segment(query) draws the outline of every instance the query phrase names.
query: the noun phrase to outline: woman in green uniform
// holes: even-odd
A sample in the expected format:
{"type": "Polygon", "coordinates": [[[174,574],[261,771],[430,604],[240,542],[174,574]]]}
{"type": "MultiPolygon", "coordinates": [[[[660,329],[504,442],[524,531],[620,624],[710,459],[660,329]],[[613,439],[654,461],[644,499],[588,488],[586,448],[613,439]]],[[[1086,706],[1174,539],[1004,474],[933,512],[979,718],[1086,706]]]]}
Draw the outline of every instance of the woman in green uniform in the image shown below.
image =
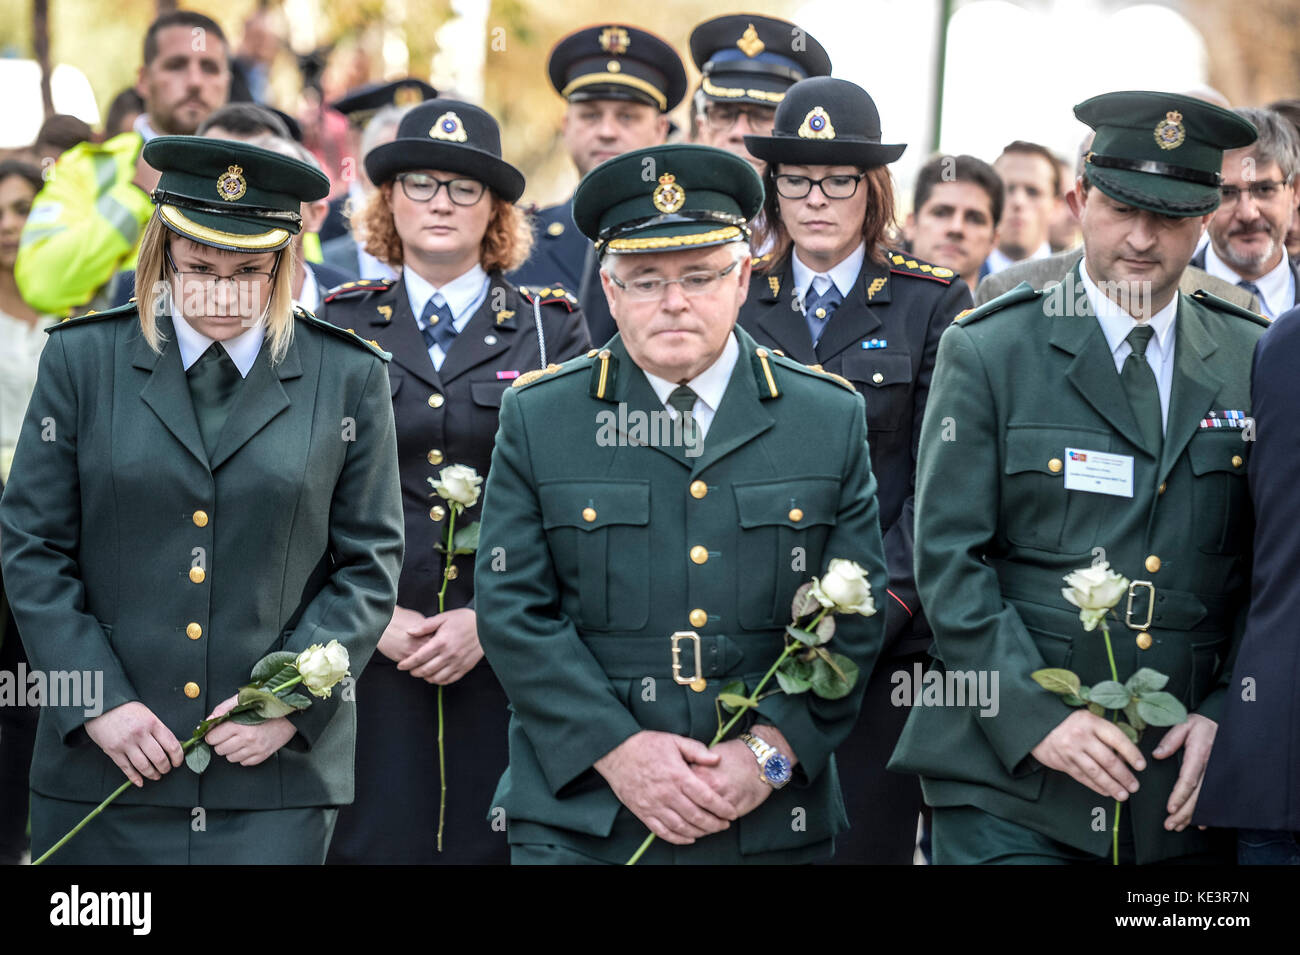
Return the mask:
{"type": "Polygon", "coordinates": [[[75,864],[322,863],[339,806],[352,800],[355,715],[348,683],[302,712],[254,726],[225,723],[207,733],[214,759],[202,776],[183,766],[180,741],[207,715],[228,710],[257,660],[273,650],[295,651],[336,639],[348,649],[353,677],[364,667],[393,611],[403,551],[403,529],[386,353],[291,306],[289,240],[300,228],[300,204],[326,195],[328,181],[305,164],[247,144],[191,137],[162,137],[147,144],[143,157],[162,174],[140,248],[136,303],[52,326],[0,508],[0,556],[13,613],[33,667],[47,678],[32,769],[32,854],[38,857],[127,777],[135,784],[50,860],[75,864]]]}

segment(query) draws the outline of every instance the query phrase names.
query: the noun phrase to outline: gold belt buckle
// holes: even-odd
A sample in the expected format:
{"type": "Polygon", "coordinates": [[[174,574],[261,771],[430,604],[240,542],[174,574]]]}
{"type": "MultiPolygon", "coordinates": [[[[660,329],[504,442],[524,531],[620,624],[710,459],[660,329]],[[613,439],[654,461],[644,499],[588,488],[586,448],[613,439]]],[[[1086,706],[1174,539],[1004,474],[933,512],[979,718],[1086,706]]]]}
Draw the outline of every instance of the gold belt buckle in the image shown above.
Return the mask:
{"type": "Polygon", "coordinates": [[[1155,586],[1149,581],[1142,580],[1140,581],[1132,581],[1128,589],[1128,596],[1125,613],[1125,623],[1131,630],[1140,631],[1147,631],[1152,623],[1155,597],[1155,586]],[[1143,586],[1148,589],[1148,613],[1145,621],[1139,625],[1135,624],[1132,619],[1132,607],[1135,595],[1135,588],[1143,586]]]}
{"type": "Polygon", "coordinates": [[[671,636],[671,647],[673,679],[679,685],[689,686],[694,692],[704,692],[708,682],[702,677],[702,667],[701,648],[699,635],[694,631],[676,631],[671,636]],[[690,640],[694,642],[694,675],[689,678],[681,676],[680,650],[680,640],[690,640]]]}

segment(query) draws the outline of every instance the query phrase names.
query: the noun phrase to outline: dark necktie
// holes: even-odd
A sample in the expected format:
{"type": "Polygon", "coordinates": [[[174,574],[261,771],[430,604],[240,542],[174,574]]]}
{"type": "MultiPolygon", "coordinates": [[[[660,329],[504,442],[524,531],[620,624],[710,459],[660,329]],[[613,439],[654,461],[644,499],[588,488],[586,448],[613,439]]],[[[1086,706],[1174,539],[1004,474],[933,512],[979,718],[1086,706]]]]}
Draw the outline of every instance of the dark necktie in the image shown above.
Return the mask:
{"type": "Polygon", "coordinates": [[[699,424],[694,420],[693,409],[698,396],[689,386],[680,385],[668,395],[668,405],[678,412],[679,420],[681,424],[683,444],[688,448],[693,448],[697,446],[699,431],[699,424]]]}
{"type": "Polygon", "coordinates": [[[1267,306],[1263,295],[1257,284],[1243,279],[1236,282],[1237,286],[1245,290],[1256,298],[1259,304],[1260,309],[1267,315],[1267,306]]]}
{"type": "Polygon", "coordinates": [[[1156,377],[1146,358],[1146,351],[1155,330],[1148,325],[1136,325],[1125,338],[1133,351],[1125,360],[1120,376],[1122,384],[1146,444],[1155,451],[1158,458],[1163,434],[1161,403],[1156,377]]]}
{"type": "Polygon", "coordinates": [[[831,316],[838,305],[842,303],[843,298],[836,284],[832,281],[827,289],[819,295],[815,295],[811,300],[806,300],[804,304],[804,316],[815,348],[831,316]]]}
{"type": "Polygon", "coordinates": [[[421,317],[425,326],[420,330],[427,346],[431,347],[436,344],[442,349],[444,356],[449,352],[452,342],[457,335],[450,309],[445,302],[441,305],[435,307],[433,297],[426,304],[421,317]]]}
{"type": "Polygon", "coordinates": [[[187,381],[205,450],[210,459],[243,379],[237,367],[223,346],[214,342],[187,371],[187,381]]]}

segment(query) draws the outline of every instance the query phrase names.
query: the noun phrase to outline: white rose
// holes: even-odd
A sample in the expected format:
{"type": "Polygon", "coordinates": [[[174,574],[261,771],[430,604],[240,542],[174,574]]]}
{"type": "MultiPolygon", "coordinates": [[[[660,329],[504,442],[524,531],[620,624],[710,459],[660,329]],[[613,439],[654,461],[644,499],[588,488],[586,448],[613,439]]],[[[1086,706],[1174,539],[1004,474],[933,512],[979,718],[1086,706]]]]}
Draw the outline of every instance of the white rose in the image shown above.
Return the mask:
{"type": "Polygon", "coordinates": [[[322,698],[328,698],[334,686],[348,674],[350,661],[347,651],[337,640],[332,640],[326,645],[314,644],[298,655],[294,664],[303,679],[303,683],[313,695],[322,698]]]}
{"type": "Polygon", "coordinates": [[[478,501],[483,478],[471,467],[463,465],[452,465],[440,470],[438,481],[430,480],[435,492],[449,502],[463,509],[471,507],[478,501]]]}
{"type": "Polygon", "coordinates": [[[1106,615],[1126,594],[1130,583],[1128,579],[1110,569],[1108,561],[1075,571],[1062,579],[1069,585],[1060,592],[1070,604],[1080,608],[1080,619],[1085,631],[1092,631],[1099,625],[1106,615]]]}
{"type": "Polygon", "coordinates": [[[836,613],[855,613],[867,616],[875,615],[876,611],[865,569],[853,561],[844,559],[832,559],[829,563],[828,572],[819,579],[814,577],[811,593],[820,605],[836,613]]]}

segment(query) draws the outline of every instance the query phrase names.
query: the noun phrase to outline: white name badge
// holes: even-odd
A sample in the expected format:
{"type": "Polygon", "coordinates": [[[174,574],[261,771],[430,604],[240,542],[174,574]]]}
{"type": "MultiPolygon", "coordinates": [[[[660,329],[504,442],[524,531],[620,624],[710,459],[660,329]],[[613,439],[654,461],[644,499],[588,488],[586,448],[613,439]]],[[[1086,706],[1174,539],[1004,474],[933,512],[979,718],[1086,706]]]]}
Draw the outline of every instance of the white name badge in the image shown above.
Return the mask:
{"type": "Polygon", "coordinates": [[[1133,457],[1066,447],[1065,452],[1064,487],[1068,489],[1133,498],[1133,457]]]}

